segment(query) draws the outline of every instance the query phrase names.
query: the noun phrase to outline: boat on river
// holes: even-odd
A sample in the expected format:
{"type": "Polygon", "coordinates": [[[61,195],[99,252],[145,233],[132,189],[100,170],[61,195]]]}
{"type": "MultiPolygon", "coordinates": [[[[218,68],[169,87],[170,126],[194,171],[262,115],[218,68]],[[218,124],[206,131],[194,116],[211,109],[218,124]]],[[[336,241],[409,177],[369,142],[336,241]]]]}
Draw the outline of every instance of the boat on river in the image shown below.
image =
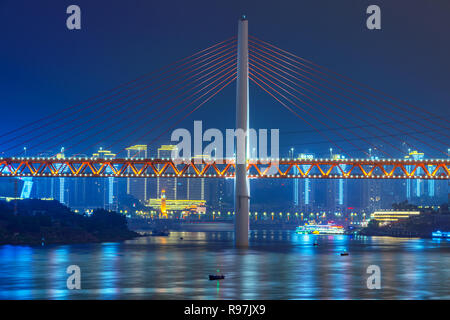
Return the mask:
{"type": "Polygon", "coordinates": [[[345,234],[345,230],[343,226],[331,224],[322,225],[318,224],[306,224],[302,226],[298,226],[296,229],[296,233],[299,234],[314,234],[318,235],[322,234],[329,235],[334,235],[345,234]]]}

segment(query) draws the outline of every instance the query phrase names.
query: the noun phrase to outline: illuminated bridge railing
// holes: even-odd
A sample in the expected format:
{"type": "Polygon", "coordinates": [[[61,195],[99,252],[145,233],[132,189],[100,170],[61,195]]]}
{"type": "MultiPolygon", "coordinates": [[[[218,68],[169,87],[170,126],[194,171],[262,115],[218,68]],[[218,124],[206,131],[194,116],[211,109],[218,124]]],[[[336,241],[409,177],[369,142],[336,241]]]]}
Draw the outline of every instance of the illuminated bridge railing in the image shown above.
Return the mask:
{"type": "MultiPolygon", "coordinates": [[[[142,177],[146,178],[157,177],[212,178],[233,178],[235,168],[234,159],[214,160],[209,161],[196,159],[189,162],[178,162],[170,159],[136,158],[105,159],[101,158],[54,158],[25,157],[21,158],[0,158],[0,177],[142,177]]],[[[450,179],[450,159],[426,159],[422,160],[402,159],[310,159],[306,160],[294,159],[282,159],[274,160],[250,159],[247,168],[249,178],[297,178],[326,179],[430,179],[445,180],[450,179]]]]}

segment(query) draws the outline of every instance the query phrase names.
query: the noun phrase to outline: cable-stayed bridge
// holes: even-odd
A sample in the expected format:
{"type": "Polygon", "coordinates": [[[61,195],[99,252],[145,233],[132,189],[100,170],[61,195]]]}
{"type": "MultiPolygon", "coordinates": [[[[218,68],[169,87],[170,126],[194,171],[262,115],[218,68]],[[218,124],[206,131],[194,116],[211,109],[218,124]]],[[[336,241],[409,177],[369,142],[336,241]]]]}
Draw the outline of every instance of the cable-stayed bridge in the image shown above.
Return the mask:
{"type": "MultiPolygon", "coordinates": [[[[224,89],[234,83],[237,77],[237,37],[231,37],[194,54],[72,106],[60,110],[7,132],[0,133],[0,155],[4,158],[30,155],[37,156],[56,156],[62,146],[66,155],[85,155],[98,145],[119,154],[128,146],[144,141],[151,146],[200,108],[204,106],[224,89]]],[[[248,79],[286,110],[336,151],[348,158],[354,157],[357,152],[359,158],[371,158],[369,150],[377,151],[380,158],[403,158],[406,150],[421,150],[433,158],[448,158],[450,120],[447,115],[433,113],[425,107],[420,107],[390,96],[280,48],[270,43],[248,35],[248,58],[243,62],[248,72],[248,79]]]]}
{"type": "MultiPolygon", "coordinates": [[[[18,176],[23,177],[140,177],[144,178],[161,177],[192,178],[234,178],[235,172],[235,159],[214,159],[208,160],[202,159],[200,163],[193,160],[186,163],[178,163],[172,159],[134,158],[117,158],[113,159],[72,157],[64,158],[19,157],[15,158],[0,159],[0,177],[18,176]]],[[[307,160],[297,159],[271,159],[249,159],[247,166],[247,178],[273,178],[344,179],[449,179],[450,173],[450,159],[427,159],[423,160],[399,159],[314,159],[307,160]]]]}
{"type": "MultiPolygon", "coordinates": [[[[164,138],[185,119],[204,106],[223,90],[234,83],[237,77],[237,37],[232,37],[159,69],[77,104],[0,134],[0,176],[54,176],[63,174],[73,176],[87,175],[98,176],[102,174],[121,176],[127,172],[116,165],[127,166],[135,176],[168,174],[168,167],[174,169],[171,173],[183,177],[186,171],[170,164],[166,167],[153,170],[152,163],[169,163],[163,159],[147,159],[146,170],[134,170],[133,166],[144,161],[122,156],[128,146],[144,142],[151,147],[164,138]],[[100,160],[88,155],[97,145],[114,152],[118,159],[104,164],[111,167],[111,172],[105,173],[104,168],[96,168],[100,160]]],[[[322,138],[320,142],[302,141],[305,145],[328,144],[344,159],[329,159],[301,160],[293,156],[289,160],[276,159],[275,163],[288,163],[293,168],[297,166],[296,177],[330,178],[336,174],[349,178],[386,178],[399,177],[448,178],[449,119],[446,115],[434,114],[425,108],[413,105],[366,86],[262,40],[248,35],[248,58],[244,62],[249,80],[291,114],[313,136],[322,138]],[[427,157],[408,157],[408,150],[426,151],[427,157]],[[331,172],[323,171],[320,166],[332,166],[331,172]],[[372,164],[376,166],[367,170],[362,168],[372,164]],[[310,170],[302,165],[312,165],[310,170]],[[397,166],[393,171],[389,164],[397,166]]],[[[233,174],[229,169],[235,165],[231,159],[224,159],[231,164],[225,171],[194,170],[196,175],[209,174],[215,177],[228,177],[233,174]]],[[[255,177],[268,177],[255,164],[265,159],[255,159],[248,166],[256,169],[255,177]]],[[[280,169],[270,177],[290,177],[289,173],[280,169]]]]}
{"type": "Polygon", "coordinates": [[[0,177],[142,177],[233,178],[235,182],[236,243],[245,247],[248,243],[249,178],[376,179],[427,179],[450,180],[449,137],[449,115],[432,113],[429,108],[417,106],[360,83],[309,60],[248,34],[248,20],[244,17],[239,22],[238,36],[224,40],[194,54],[72,106],[44,116],[0,135],[0,177]],[[122,156],[128,147],[145,141],[146,145],[154,146],[195,112],[232,84],[236,82],[236,128],[249,132],[249,82],[272,99],[312,133],[311,138],[319,137],[337,153],[340,157],[306,159],[299,157],[269,159],[249,158],[249,140],[247,136],[236,144],[235,153],[243,155],[243,162],[236,159],[186,159],[181,164],[170,158],[152,158],[138,154],[122,156]],[[114,152],[107,158],[86,155],[99,145],[114,152]]]}

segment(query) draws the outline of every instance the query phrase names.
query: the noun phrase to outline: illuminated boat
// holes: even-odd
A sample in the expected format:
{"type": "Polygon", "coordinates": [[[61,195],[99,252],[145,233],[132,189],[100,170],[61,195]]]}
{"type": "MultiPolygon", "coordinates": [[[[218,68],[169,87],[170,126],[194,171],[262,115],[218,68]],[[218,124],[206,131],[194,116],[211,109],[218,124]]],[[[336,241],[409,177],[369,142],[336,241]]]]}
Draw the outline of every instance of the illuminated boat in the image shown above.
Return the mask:
{"type": "Polygon", "coordinates": [[[446,232],[437,231],[433,232],[432,233],[432,237],[435,238],[445,238],[450,239],[450,232],[446,232]]]}
{"type": "Polygon", "coordinates": [[[325,225],[311,224],[306,224],[302,226],[298,226],[296,229],[296,233],[299,234],[317,234],[315,235],[322,234],[336,234],[336,235],[345,233],[344,227],[339,225],[329,224],[325,225]]]}

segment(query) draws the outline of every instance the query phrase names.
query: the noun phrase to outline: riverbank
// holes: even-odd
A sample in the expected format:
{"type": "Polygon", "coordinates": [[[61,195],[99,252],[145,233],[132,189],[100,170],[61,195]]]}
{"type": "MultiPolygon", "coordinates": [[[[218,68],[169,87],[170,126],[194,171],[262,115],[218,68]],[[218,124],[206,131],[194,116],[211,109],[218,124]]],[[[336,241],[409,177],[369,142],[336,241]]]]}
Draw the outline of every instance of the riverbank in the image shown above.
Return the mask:
{"type": "Polygon", "coordinates": [[[412,216],[404,220],[385,225],[380,225],[374,220],[369,223],[368,227],[361,230],[358,234],[368,236],[379,236],[402,237],[409,237],[432,238],[432,232],[439,230],[446,231],[450,230],[450,214],[446,211],[444,214],[436,213],[423,213],[418,216],[412,216]]]}
{"type": "Polygon", "coordinates": [[[12,203],[4,202],[0,202],[0,244],[27,245],[66,244],[103,242],[114,242],[128,240],[141,236],[139,234],[128,229],[126,218],[121,214],[100,209],[94,210],[91,215],[80,214],[72,211],[67,207],[56,201],[46,201],[45,200],[23,200],[17,201],[17,207],[12,203]]]}

